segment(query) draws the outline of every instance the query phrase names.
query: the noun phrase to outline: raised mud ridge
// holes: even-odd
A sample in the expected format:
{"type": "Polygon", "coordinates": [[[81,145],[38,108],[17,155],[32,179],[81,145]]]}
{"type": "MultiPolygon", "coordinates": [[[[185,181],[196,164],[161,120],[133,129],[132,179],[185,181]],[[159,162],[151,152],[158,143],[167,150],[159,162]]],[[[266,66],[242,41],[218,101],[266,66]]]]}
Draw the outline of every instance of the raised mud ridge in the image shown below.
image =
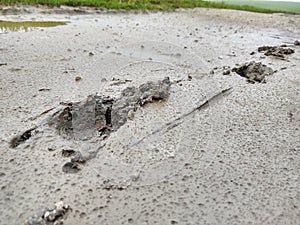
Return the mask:
{"type": "MultiPolygon", "coordinates": [[[[116,131],[127,122],[128,119],[133,120],[134,118],[134,114],[138,108],[153,102],[166,100],[169,97],[171,84],[170,79],[167,77],[162,80],[156,81],[149,81],[137,87],[132,86],[124,89],[118,98],[113,98],[109,96],[93,95],[89,96],[86,100],[74,103],[68,103],[62,108],[49,117],[44,124],[41,124],[42,127],[54,128],[57,134],[66,139],[85,141],[92,139],[96,139],[97,143],[101,146],[100,142],[109,137],[111,133],[116,131]]],[[[84,156],[78,151],[68,149],[64,149],[62,155],[64,157],[71,157],[71,161],[66,163],[62,168],[63,172],[70,173],[77,173],[80,169],[79,165],[94,157],[97,153],[97,151],[84,156]]],[[[39,132],[38,127],[34,127],[14,137],[10,142],[10,147],[15,148],[26,141],[39,132]]]]}

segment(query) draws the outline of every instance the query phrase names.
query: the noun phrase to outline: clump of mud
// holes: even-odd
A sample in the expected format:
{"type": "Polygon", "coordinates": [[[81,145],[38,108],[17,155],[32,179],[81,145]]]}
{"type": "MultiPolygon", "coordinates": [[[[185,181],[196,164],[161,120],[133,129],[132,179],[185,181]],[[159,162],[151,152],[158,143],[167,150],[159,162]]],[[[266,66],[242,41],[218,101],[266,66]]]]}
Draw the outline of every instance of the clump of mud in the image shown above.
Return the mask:
{"type": "Polygon", "coordinates": [[[61,200],[60,202],[56,203],[54,209],[47,209],[38,214],[35,215],[29,218],[23,225],[53,225],[58,224],[62,225],[64,220],[67,216],[67,214],[70,209],[70,207],[62,202],[61,200]]]}
{"type": "MultiPolygon", "coordinates": [[[[90,141],[96,146],[95,150],[85,154],[73,149],[63,149],[61,155],[64,157],[71,158],[70,161],[64,164],[62,171],[66,173],[78,173],[81,169],[81,165],[91,158],[95,157],[98,151],[105,144],[105,139],[109,138],[110,134],[116,131],[128,121],[134,119],[134,115],[138,108],[153,102],[166,100],[169,96],[170,92],[171,82],[168,77],[158,81],[149,81],[137,87],[133,86],[125,88],[117,98],[113,98],[109,96],[95,95],[88,96],[86,100],[78,102],[64,104],[64,107],[59,110],[49,117],[40,127],[49,128],[62,137],[68,140],[86,141],[90,141]]],[[[36,134],[39,127],[28,130],[19,135],[15,136],[10,142],[10,147],[14,148],[21,144],[36,134]]]]}
{"type": "Polygon", "coordinates": [[[10,147],[13,148],[14,148],[23,143],[27,140],[32,136],[32,134],[36,128],[31,128],[27,130],[21,134],[16,136],[15,137],[11,139],[10,143],[10,147]]]}
{"type": "Polygon", "coordinates": [[[265,65],[260,62],[256,62],[252,61],[253,62],[248,62],[238,67],[233,68],[231,72],[235,72],[241,76],[247,78],[247,81],[251,83],[260,82],[258,83],[265,82],[265,76],[271,75],[274,73],[273,69],[265,65]]]}
{"type": "Polygon", "coordinates": [[[112,132],[117,130],[126,123],[127,119],[133,119],[135,111],[140,107],[152,102],[168,99],[171,83],[168,77],[160,81],[150,81],[141,85],[138,87],[131,86],[124,89],[119,97],[115,99],[111,97],[106,97],[99,95],[91,95],[85,101],[74,103],[69,103],[69,105],[60,111],[57,112],[49,119],[48,124],[55,127],[59,134],[67,138],[78,138],[83,140],[96,133],[101,137],[105,138],[112,132]]]}
{"type": "Polygon", "coordinates": [[[269,56],[274,56],[283,59],[285,59],[286,56],[294,53],[295,52],[294,49],[288,48],[284,45],[283,45],[279,47],[277,46],[263,46],[258,48],[258,52],[264,52],[264,55],[269,56]]]}

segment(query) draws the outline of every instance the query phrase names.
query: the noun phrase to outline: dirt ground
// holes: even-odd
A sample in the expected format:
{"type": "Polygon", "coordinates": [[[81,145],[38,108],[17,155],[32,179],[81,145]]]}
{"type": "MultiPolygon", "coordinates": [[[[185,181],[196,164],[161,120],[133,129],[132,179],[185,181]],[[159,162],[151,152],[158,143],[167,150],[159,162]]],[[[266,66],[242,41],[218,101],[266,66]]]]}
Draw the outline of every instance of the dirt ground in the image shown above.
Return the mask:
{"type": "Polygon", "coordinates": [[[300,114],[299,88],[300,80],[300,46],[293,43],[300,38],[300,17],[296,15],[266,14],[213,9],[198,9],[151,13],[107,11],[83,8],[47,8],[41,6],[37,8],[29,7],[13,8],[3,7],[0,11],[0,20],[23,21],[66,21],[66,25],[23,32],[0,32],[0,224],[65,224],[69,225],[90,224],[232,224],[299,224],[300,192],[299,174],[300,148],[299,136],[300,114]],[[116,129],[108,124],[90,122],[96,105],[90,105],[92,110],[83,102],[95,94],[121,100],[116,112],[128,113],[128,118],[116,129]],[[165,97],[159,100],[155,93],[152,97],[156,100],[145,105],[136,97],[129,103],[121,101],[126,90],[128,96],[131,90],[142,90],[148,82],[159,82],[168,77],[170,81],[165,97]],[[72,105],[72,136],[65,136],[49,125],[49,121],[72,105]],[[276,46],[262,49],[274,49],[289,53],[278,56],[257,51],[261,46],[276,46]],[[11,140],[29,129],[35,129],[23,136],[24,141],[11,146],[11,140]],[[60,200],[69,207],[59,203],[57,212],[51,211],[60,200]],[[98,134],[108,128],[107,136],[98,134]],[[133,109],[124,110],[130,103],[133,109]],[[83,127],[84,121],[90,121],[83,127]]]}

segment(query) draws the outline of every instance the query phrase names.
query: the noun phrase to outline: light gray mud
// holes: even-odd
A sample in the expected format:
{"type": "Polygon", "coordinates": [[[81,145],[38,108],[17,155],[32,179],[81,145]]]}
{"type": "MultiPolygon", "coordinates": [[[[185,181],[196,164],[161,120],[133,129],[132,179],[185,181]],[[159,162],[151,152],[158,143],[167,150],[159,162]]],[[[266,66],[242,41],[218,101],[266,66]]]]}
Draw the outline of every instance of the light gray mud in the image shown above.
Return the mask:
{"type": "MultiPolygon", "coordinates": [[[[299,224],[299,162],[299,100],[300,48],[293,42],[299,38],[299,16],[276,14],[269,15],[234,11],[202,9],[182,10],[172,13],[134,13],[99,14],[94,11],[84,15],[84,9],[77,9],[76,13],[56,13],[45,13],[46,9],[29,7],[21,12],[7,9],[1,13],[0,20],[27,21],[66,21],[67,25],[21,33],[9,32],[0,34],[0,191],[0,224],[22,224],[36,214],[45,215],[43,209],[63,200],[71,209],[66,217],[60,213],[64,225],[83,224],[299,224]],[[157,82],[169,77],[172,82],[167,99],[139,107],[136,111],[126,111],[128,120],[114,132],[110,132],[101,112],[96,124],[94,116],[91,128],[81,132],[81,120],[72,120],[73,131],[53,128],[46,123],[47,119],[56,112],[72,106],[76,112],[96,114],[94,105],[90,111],[87,96],[99,96],[117,100],[123,91],[150,82],[157,82]],[[270,76],[265,76],[265,83],[256,82],[251,84],[237,74],[224,71],[236,67],[238,63],[247,63],[254,61],[278,71],[270,76]],[[286,45],[296,51],[282,60],[257,53],[257,47],[286,45]],[[84,163],[77,162],[95,150],[95,146],[100,147],[95,157],[84,163]],[[104,142],[89,135],[103,132],[104,142]],[[15,141],[12,149],[9,143],[12,138],[27,130],[15,141]],[[74,173],[66,173],[61,169],[64,164],[66,171],[74,173]],[[188,114],[202,105],[201,109],[188,114]],[[230,92],[221,92],[230,88],[230,92]],[[106,131],[109,137],[105,139],[106,131]]],[[[111,107],[109,103],[97,110],[104,112],[111,107]]]]}

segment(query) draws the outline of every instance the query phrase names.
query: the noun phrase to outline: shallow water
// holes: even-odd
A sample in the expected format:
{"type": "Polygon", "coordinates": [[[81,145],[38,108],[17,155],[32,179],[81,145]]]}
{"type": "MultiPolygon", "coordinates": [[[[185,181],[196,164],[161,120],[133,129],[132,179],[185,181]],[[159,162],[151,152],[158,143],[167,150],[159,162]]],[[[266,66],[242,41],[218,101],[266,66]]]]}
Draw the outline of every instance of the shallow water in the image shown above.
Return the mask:
{"type": "Polygon", "coordinates": [[[25,32],[33,30],[38,28],[47,27],[53,27],[57,26],[66,25],[66,22],[50,21],[24,21],[20,22],[10,21],[6,21],[0,20],[0,33],[15,32],[25,32]]]}

